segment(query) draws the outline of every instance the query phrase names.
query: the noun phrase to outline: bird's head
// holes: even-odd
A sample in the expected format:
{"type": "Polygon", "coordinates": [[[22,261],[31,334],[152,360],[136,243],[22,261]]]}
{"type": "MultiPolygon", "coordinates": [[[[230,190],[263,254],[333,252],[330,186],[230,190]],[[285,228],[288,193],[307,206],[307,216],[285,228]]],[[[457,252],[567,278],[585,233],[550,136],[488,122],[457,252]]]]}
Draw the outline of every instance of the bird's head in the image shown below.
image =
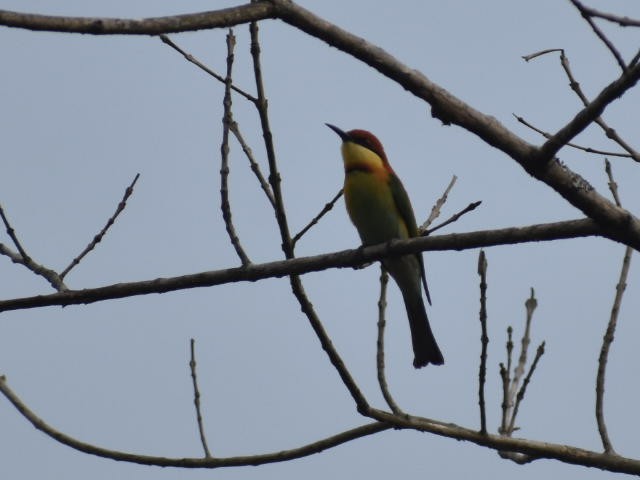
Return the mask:
{"type": "Polygon", "coordinates": [[[383,147],[378,138],[369,131],[358,129],[351,130],[346,132],[335,126],[327,123],[326,125],[334,131],[342,140],[342,152],[343,158],[347,172],[354,169],[376,169],[383,168],[390,171],[391,170],[383,147]]]}

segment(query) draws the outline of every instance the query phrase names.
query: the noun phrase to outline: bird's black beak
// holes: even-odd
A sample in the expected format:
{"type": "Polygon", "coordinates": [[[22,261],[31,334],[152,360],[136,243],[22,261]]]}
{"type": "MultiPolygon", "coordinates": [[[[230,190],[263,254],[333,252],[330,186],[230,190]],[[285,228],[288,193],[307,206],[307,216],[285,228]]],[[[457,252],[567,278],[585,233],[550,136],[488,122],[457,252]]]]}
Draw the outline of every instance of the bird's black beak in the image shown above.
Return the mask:
{"type": "Polygon", "coordinates": [[[331,129],[338,135],[339,135],[343,142],[345,142],[349,140],[349,138],[348,134],[339,128],[331,124],[327,123],[325,125],[329,127],[331,129]]]}

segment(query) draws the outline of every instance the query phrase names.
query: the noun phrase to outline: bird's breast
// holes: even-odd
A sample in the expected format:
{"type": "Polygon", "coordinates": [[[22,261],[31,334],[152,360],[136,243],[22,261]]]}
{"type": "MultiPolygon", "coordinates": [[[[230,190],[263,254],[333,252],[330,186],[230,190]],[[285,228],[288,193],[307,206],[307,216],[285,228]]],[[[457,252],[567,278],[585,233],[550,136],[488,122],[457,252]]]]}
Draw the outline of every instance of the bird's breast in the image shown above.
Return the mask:
{"type": "Polygon", "coordinates": [[[383,171],[374,171],[363,169],[353,169],[347,172],[345,178],[344,193],[347,210],[351,220],[357,229],[363,244],[370,245],[381,243],[397,238],[407,238],[407,229],[398,212],[388,181],[388,174],[383,171]]]}

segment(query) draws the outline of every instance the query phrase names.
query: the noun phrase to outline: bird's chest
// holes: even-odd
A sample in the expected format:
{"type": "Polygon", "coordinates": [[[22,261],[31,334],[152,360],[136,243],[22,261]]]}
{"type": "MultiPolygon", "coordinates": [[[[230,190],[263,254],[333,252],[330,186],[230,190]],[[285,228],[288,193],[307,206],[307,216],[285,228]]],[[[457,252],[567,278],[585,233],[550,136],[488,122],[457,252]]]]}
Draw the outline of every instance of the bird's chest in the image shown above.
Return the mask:
{"type": "Polygon", "coordinates": [[[384,242],[396,238],[407,238],[406,228],[398,212],[392,193],[386,180],[373,173],[364,171],[352,171],[345,177],[344,193],[347,210],[352,222],[356,226],[363,244],[370,245],[384,242]]]}

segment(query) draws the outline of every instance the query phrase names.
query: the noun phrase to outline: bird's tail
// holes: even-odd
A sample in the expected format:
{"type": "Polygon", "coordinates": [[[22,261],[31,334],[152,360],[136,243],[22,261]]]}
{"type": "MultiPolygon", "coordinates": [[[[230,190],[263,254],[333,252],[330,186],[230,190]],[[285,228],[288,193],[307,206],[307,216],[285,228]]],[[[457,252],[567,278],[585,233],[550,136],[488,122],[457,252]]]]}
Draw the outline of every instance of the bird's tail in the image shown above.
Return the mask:
{"type": "Polygon", "coordinates": [[[444,358],[437,344],[429,323],[422,295],[420,284],[418,282],[417,288],[401,288],[410,325],[411,336],[414,353],[414,360],[413,364],[415,368],[420,368],[429,364],[440,365],[444,364],[444,358]]]}

